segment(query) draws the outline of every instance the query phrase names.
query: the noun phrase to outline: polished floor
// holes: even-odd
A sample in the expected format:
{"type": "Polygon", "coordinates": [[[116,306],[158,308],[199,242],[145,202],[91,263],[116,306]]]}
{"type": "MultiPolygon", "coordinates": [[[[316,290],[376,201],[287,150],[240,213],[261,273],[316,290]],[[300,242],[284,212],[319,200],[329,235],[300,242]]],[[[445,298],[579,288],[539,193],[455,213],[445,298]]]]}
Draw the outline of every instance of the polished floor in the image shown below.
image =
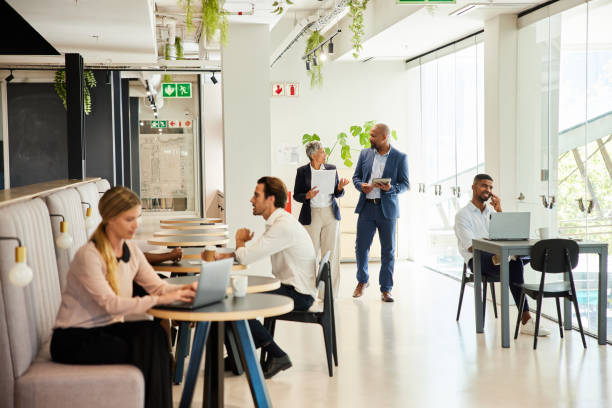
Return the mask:
{"type": "MultiPolygon", "coordinates": [[[[292,358],[293,367],[266,381],[274,407],[608,407],[612,406],[612,346],[598,346],[595,339],[587,338],[588,349],[584,351],[578,332],[565,332],[565,339],[560,339],[556,323],[544,320],[552,335],[539,341],[537,351],[532,349],[532,337],[521,335],[517,341],[512,340],[510,349],[501,349],[499,321],[495,319],[489,302],[484,334],[475,334],[472,288],[467,288],[460,322],[455,321],[460,282],[402,260],[396,264],[394,296],[397,302],[389,304],[380,301],[377,287],[373,284],[359,300],[351,297],[355,282],[355,264],[342,264],[340,294],[336,304],[339,364],[331,379],[328,375],[320,326],[287,322],[277,322],[277,341],[292,358]]],[[[225,383],[225,407],[248,407],[253,405],[246,378],[227,375],[225,383]]],[[[200,376],[192,406],[202,406],[202,373],[200,376]]],[[[174,398],[176,407],[183,387],[174,386],[174,398]]],[[[373,263],[371,282],[376,282],[378,265],[373,263]]],[[[513,307],[511,319],[517,318],[513,307]]]]}

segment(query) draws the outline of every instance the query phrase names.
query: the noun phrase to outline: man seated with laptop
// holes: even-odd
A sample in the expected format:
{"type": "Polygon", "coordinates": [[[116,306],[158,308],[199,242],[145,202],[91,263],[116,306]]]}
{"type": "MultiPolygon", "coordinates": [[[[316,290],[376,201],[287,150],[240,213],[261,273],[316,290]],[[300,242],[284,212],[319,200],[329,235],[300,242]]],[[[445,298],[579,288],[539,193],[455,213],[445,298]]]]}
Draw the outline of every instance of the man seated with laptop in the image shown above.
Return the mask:
{"type": "MultiPolygon", "coordinates": [[[[478,239],[489,238],[489,232],[490,221],[493,214],[502,212],[499,198],[493,192],[493,178],[487,174],[477,174],[474,178],[472,188],[473,193],[472,199],[467,205],[457,212],[455,219],[455,231],[458,241],[459,250],[469,268],[473,271],[472,239],[478,239]]],[[[520,300],[520,288],[516,285],[524,282],[523,274],[524,270],[522,260],[513,258],[509,263],[509,287],[518,309],[520,300]]],[[[500,279],[499,259],[491,253],[481,252],[480,264],[482,274],[496,280],[500,279]]],[[[522,313],[521,322],[521,333],[535,335],[535,324],[530,315],[526,299],[522,313]]],[[[550,332],[546,329],[539,328],[539,336],[547,336],[550,332]]],[[[523,239],[519,234],[513,239],[523,239]]],[[[503,238],[497,234],[494,238],[503,238]]],[[[524,238],[528,238],[528,230],[524,238]]]]}
{"type": "MultiPolygon", "coordinates": [[[[262,215],[266,223],[265,232],[247,248],[246,243],[255,236],[249,229],[243,228],[236,232],[236,249],[234,253],[216,253],[216,259],[232,257],[244,264],[249,264],[265,257],[270,257],[273,275],[281,281],[281,288],[269,292],[290,297],[294,300],[294,310],[306,311],[310,308],[317,294],[316,285],[316,259],[312,240],[303,226],[289,213],[284,210],[287,199],[287,190],[285,185],[280,179],[273,177],[263,177],[258,180],[251,202],[253,209],[253,215],[262,215]]],[[[282,370],[286,370],[292,366],[289,356],[275,343],[271,335],[259,321],[254,319],[249,321],[250,328],[256,348],[262,347],[269,355],[267,365],[263,369],[265,378],[270,378],[282,370]]]]}

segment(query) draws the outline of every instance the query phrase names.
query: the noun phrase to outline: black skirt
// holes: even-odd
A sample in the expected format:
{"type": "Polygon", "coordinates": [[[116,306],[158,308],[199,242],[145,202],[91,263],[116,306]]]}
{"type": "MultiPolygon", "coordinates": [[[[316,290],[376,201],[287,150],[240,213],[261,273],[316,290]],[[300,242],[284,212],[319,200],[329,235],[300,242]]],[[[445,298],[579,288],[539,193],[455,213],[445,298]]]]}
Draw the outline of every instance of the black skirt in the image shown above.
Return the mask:
{"type": "Polygon", "coordinates": [[[168,348],[168,340],[165,332],[157,321],[138,321],[133,322],[117,323],[106,326],[91,328],[68,328],[62,329],[56,328],[53,333],[50,350],[53,361],[66,364],[83,364],[87,365],[104,364],[131,364],[136,366],[142,371],[145,382],[145,408],[172,408],[171,367],[171,358],[168,348]]]}

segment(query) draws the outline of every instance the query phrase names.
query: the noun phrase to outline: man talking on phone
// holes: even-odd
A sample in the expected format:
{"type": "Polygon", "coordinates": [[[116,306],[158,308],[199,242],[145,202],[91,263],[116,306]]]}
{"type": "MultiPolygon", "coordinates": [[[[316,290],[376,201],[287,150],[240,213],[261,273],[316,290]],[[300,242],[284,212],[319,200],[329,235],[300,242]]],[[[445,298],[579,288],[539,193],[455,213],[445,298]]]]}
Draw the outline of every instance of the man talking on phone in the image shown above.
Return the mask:
{"type": "Polygon", "coordinates": [[[353,177],[353,182],[356,188],[361,192],[355,212],[359,214],[357,225],[356,244],[357,278],[358,283],[352,297],[361,297],[365,289],[369,284],[368,262],[370,249],[375,232],[378,231],[381,247],[381,266],[379,276],[379,282],[382,302],[394,302],[391,292],[393,285],[393,279],[395,255],[395,238],[396,220],[399,216],[398,195],[408,190],[409,186],[407,156],[390,145],[389,140],[390,131],[387,125],[379,123],[370,128],[370,147],[361,151],[353,177]]]}
{"type": "MultiPolygon", "coordinates": [[[[473,271],[473,256],[472,239],[489,238],[489,229],[490,215],[494,212],[502,212],[500,198],[493,193],[493,178],[487,174],[477,174],[474,178],[472,188],[473,193],[472,199],[467,205],[457,212],[455,219],[455,233],[457,237],[460,252],[464,259],[467,266],[473,271]]],[[[522,261],[513,257],[509,264],[509,272],[510,290],[518,309],[521,295],[520,288],[515,285],[524,283],[522,261]]],[[[500,277],[500,260],[491,253],[481,252],[480,262],[482,274],[488,276],[490,280],[499,281],[500,277]]],[[[535,335],[535,325],[530,315],[527,300],[525,300],[524,308],[521,312],[521,333],[535,335]]],[[[540,326],[538,336],[546,336],[550,333],[548,329],[540,326]]]]}

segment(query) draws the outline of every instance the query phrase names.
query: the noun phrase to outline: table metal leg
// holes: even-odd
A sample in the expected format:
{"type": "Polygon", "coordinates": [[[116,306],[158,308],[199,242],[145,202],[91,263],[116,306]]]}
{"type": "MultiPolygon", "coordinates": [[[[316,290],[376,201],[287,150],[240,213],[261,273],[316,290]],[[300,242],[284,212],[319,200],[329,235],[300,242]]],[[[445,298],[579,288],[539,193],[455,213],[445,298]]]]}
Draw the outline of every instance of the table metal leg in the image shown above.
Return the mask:
{"type": "Polygon", "coordinates": [[[599,253],[599,275],[598,308],[598,345],[605,345],[607,341],[607,270],[608,252],[607,245],[604,245],[599,253]]]}
{"type": "Polygon", "coordinates": [[[250,330],[246,320],[233,322],[238,333],[239,349],[247,375],[253,399],[256,407],[261,408],[267,408],[272,406],[261,368],[257,358],[255,349],[250,330]]]}
{"type": "Polygon", "coordinates": [[[228,324],[230,325],[225,325],[225,343],[226,349],[228,353],[228,358],[233,362],[234,366],[233,374],[240,375],[244,372],[238,349],[237,340],[238,336],[234,325],[228,324]]]}
{"type": "Polygon", "coordinates": [[[222,408],[224,404],[224,375],[223,356],[224,334],[224,322],[211,322],[210,325],[208,340],[206,344],[206,351],[204,374],[203,406],[206,408],[222,408]]]}
{"type": "Polygon", "coordinates": [[[509,264],[508,259],[509,255],[507,251],[502,250],[500,258],[500,266],[501,300],[501,317],[502,339],[502,347],[506,348],[510,348],[510,342],[509,297],[509,264]]]}
{"type": "Polygon", "coordinates": [[[207,339],[210,326],[209,322],[198,322],[196,327],[190,360],[179,407],[180,408],[189,408],[191,405],[193,394],[202,357],[203,349],[207,339]]]}
{"type": "Polygon", "coordinates": [[[175,359],[176,363],[174,376],[173,381],[175,385],[180,384],[183,378],[184,362],[185,357],[189,354],[190,340],[190,322],[180,322],[179,327],[177,343],[176,348],[175,359]]]}
{"type": "Polygon", "coordinates": [[[474,284],[474,291],[475,311],[476,333],[483,333],[484,328],[482,290],[482,281],[481,268],[480,261],[481,251],[475,249],[473,250],[474,284]]]}

